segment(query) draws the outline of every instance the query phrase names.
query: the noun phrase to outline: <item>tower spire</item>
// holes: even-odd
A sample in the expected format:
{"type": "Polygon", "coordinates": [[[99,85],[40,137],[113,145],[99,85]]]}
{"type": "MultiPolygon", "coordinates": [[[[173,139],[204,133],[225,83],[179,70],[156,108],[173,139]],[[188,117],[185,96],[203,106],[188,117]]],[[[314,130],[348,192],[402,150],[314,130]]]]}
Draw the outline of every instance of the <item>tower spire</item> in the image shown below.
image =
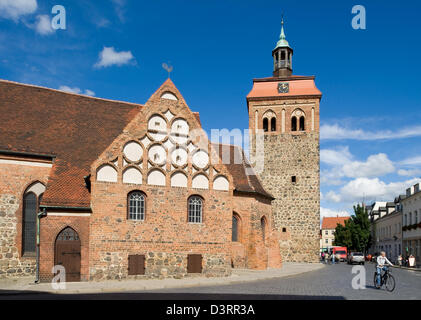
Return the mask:
{"type": "Polygon", "coordinates": [[[293,50],[286,39],[285,31],[284,26],[284,18],[282,13],[281,28],[281,33],[278,41],[273,51],[272,50],[272,55],[274,59],[274,66],[273,77],[288,77],[292,75],[292,60],[293,50]]]}

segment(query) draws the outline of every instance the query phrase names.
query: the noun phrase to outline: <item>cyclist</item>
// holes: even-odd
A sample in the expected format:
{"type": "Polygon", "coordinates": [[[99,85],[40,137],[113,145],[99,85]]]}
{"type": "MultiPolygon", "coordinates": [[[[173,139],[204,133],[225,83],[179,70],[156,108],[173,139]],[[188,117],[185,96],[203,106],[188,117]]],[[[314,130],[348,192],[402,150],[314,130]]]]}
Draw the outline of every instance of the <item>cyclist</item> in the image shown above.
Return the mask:
{"type": "Polygon", "coordinates": [[[382,251],[380,255],[377,258],[377,280],[378,288],[380,288],[381,280],[381,274],[382,270],[386,272],[387,268],[386,264],[393,266],[393,264],[388,260],[384,251],[382,251]]]}

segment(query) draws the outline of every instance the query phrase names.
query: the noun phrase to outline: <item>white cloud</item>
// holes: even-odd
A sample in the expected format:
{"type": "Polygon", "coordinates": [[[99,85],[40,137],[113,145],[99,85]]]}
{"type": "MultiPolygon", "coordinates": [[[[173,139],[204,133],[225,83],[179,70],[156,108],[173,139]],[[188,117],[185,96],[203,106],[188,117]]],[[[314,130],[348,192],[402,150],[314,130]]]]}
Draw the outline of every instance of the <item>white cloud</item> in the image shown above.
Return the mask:
{"type": "Polygon", "coordinates": [[[337,124],[332,125],[322,125],[320,129],[321,133],[320,134],[322,140],[381,140],[400,139],[405,138],[416,137],[421,136],[421,126],[416,126],[394,131],[386,130],[375,132],[365,131],[361,129],[350,129],[341,127],[337,124]]]}
{"type": "Polygon", "coordinates": [[[358,202],[362,202],[363,200],[370,201],[376,200],[379,201],[392,201],[397,196],[404,193],[407,188],[419,182],[419,179],[411,179],[406,181],[386,183],[376,178],[371,179],[365,178],[358,178],[349,182],[339,190],[339,194],[332,191],[329,192],[325,195],[324,200],[329,202],[340,203],[338,202],[354,204],[358,202]]]}
{"type": "Polygon", "coordinates": [[[37,0],[0,0],[0,17],[11,19],[17,22],[20,18],[22,16],[34,13],[37,9],[37,0]]]}
{"type": "Polygon", "coordinates": [[[328,170],[321,170],[321,181],[333,185],[341,184],[341,178],[344,177],[352,178],[365,177],[376,177],[391,173],[395,171],[395,167],[392,161],[388,159],[387,155],[383,153],[369,156],[365,162],[353,160],[353,156],[350,152],[348,147],[340,147],[336,149],[321,149],[321,162],[333,167],[328,170]]]}
{"type": "Polygon", "coordinates": [[[397,173],[401,176],[414,176],[421,175],[421,170],[419,169],[407,169],[409,170],[403,169],[399,169],[397,173]]]}
{"type": "Polygon", "coordinates": [[[330,165],[342,165],[348,163],[352,160],[353,157],[349,150],[349,147],[341,147],[337,149],[339,150],[326,149],[322,149],[320,153],[320,161],[330,165]]]}
{"type": "Polygon", "coordinates": [[[386,154],[380,153],[381,154],[373,155],[369,156],[366,162],[355,161],[350,163],[345,164],[342,168],[343,174],[347,177],[353,178],[364,177],[377,177],[394,172],[395,168],[392,162],[388,158],[386,154]]]}
{"type": "Polygon", "coordinates": [[[91,90],[86,90],[83,92],[80,88],[76,87],[72,88],[67,86],[60,86],[58,90],[70,93],[81,94],[87,95],[90,96],[95,96],[95,92],[94,92],[91,90]]]}
{"type": "Polygon", "coordinates": [[[54,33],[54,30],[51,25],[51,20],[50,16],[46,15],[38,15],[37,18],[37,20],[34,27],[37,32],[38,33],[42,35],[48,35],[54,33]]]}
{"type": "Polygon", "coordinates": [[[352,215],[349,212],[341,210],[342,211],[339,211],[327,208],[321,207],[320,210],[320,215],[322,220],[325,217],[338,217],[336,216],[343,217],[348,217],[352,215]]]}
{"type": "Polygon", "coordinates": [[[114,65],[120,66],[130,64],[134,64],[135,62],[134,56],[132,55],[131,51],[123,51],[119,52],[115,51],[114,47],[104,47],[102,51],[100,52],[99,57],[99,61],[93,66],[97,68],[106,67],[108,67],[114,65]]]}
{"type": "Polygon", "coordinates": [[[124,23],[125,21],[125,7],[126,1],[124,0],[112,0],[112,2],[114,5],[115,11],[120,21],[120,22],[124,23]]]}
{"type": "Polygon", "coordinates": [[[418,156],[410,158],[404,160],[400,162],[400,164],[405,165],[421,165],[421,156],[418,156]]]}

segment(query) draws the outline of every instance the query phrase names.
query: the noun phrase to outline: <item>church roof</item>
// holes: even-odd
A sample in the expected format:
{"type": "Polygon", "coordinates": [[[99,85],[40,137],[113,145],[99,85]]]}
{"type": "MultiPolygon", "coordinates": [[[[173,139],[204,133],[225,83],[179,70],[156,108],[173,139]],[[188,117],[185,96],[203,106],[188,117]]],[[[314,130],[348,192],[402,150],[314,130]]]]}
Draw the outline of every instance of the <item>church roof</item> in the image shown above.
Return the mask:
{"type": "Polygon", "coordinates": [[[138,104],[107,100],[63,92],[51,89],[0,80],[0,150],[41,154],[49,154],[55,156],[54,162],[51,173],[43,199],[43,204],[67,207],[90,207],[90,196],[82,178],[90,174],[90,165],[122,131],[129,121],[135,116],[142,106],[138,104]]]}
{"type": "MultiPolygon", "coordinates": [[[[41,205],[54,207],[90,209],[90,194],[85,184],[85,177],[90,174],[90,166],[102,153],[122,132],[127,125],[144,106],[140,104],[116,101],[63,92],[57,90],[3,80],[0,80],[0,153],[11,153],[37,155],[53,159],[53,165],[41,205]]],[[[264,190],[256,176],[246,176],[245,171],[249,165],[245,160],[240,164],[228,165],[228,169],[233,176],[235,189],[239,191],[258,193],[270,197],[264,190]]],[[[199,113],[194,112],[196,119],[200,122],[199,113]]]]}
{"type": "Polygon", "coordinates": [[[232,145],[217,144],[213,143],[212,146],[214,150],[218,152],[219,156],[232,176],[235,188],[234,191],[241,193],[254,193],[270,199],[274,199],[272,195],[265,190],[257,174],[248,161],[244,151],[240,147],[232,145]]]}

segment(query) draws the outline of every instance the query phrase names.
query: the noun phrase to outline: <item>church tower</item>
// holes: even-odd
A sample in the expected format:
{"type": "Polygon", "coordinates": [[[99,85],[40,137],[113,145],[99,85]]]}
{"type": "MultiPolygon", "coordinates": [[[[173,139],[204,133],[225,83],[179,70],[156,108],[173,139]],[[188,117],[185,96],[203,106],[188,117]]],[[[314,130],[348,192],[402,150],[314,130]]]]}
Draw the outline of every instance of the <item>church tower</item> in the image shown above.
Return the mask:
{"type": "Polygon", "coordinates": [[[273,60],[273,77],[253,79],[253,87],[247,98],[249,117],[250,141],[250,151],[251,161],[265,188],[275,198],[272,202],[274,222],[281,235],[280,246],[283,261],[310,262],[319,262],[320,194],[320,171],[319,116],[321,93],[315,86],[315,76],[298,76],[292,74],[292,62],[293,50],[286,39],[283,19],[280,38],[272,52],[273,60]]]}

